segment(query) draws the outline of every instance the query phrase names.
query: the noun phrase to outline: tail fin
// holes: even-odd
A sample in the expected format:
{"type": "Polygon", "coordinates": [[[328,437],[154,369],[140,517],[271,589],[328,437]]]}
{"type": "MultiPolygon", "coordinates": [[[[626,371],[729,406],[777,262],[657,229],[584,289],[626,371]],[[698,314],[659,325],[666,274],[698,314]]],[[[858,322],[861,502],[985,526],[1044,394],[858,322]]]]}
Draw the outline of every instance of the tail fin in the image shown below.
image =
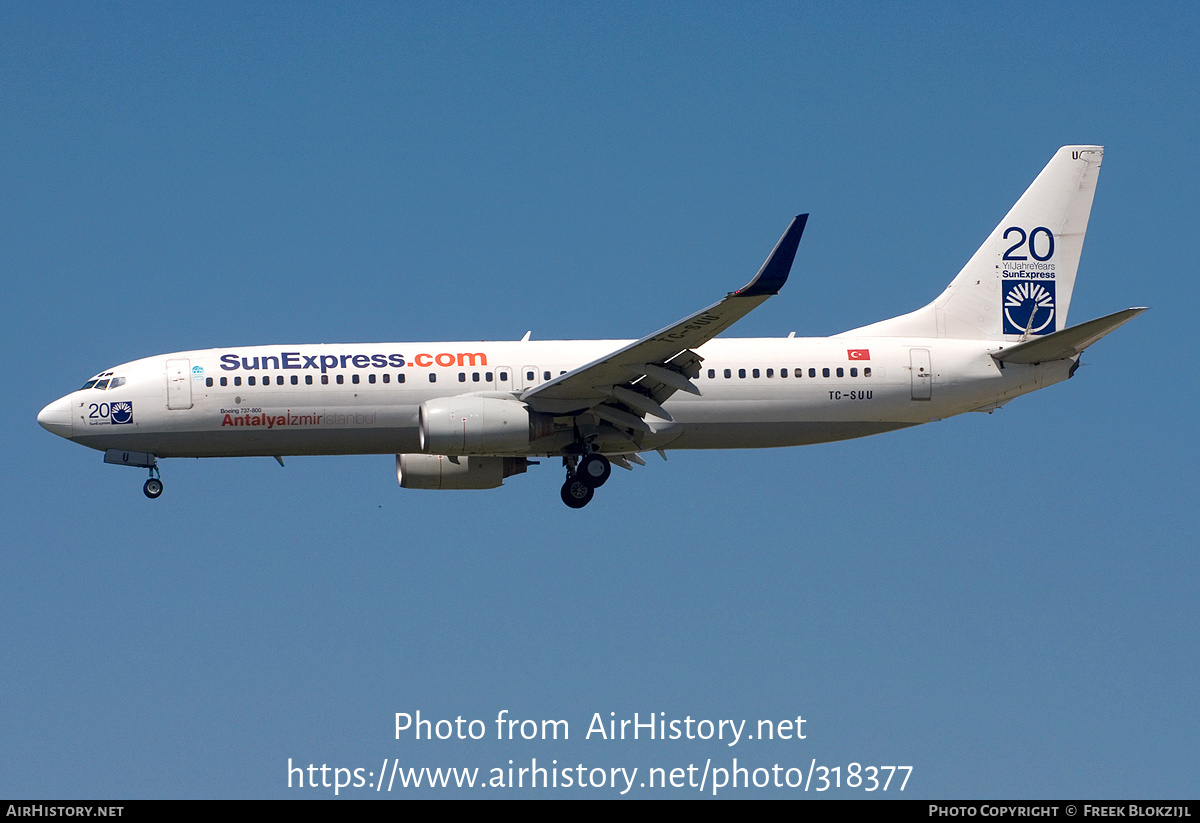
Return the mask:
{"type": "Polygon", "coordinates": [[[1104,147],[1086,145],[1061,147],[1039,175],[937,300],[916,311],[847,332],[862,336],[898,336],[1015,341],[1052,333],[1065,327],[1104,147]]]}

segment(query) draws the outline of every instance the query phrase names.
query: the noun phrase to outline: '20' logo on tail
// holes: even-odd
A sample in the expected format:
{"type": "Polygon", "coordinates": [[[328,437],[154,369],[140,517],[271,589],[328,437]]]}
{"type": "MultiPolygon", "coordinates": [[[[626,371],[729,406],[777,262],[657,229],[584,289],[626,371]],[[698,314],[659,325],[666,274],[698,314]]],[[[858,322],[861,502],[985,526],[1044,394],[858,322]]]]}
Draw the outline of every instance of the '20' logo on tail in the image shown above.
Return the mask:
{"type": "Polygon", "coordinates": [[[1043,335],[1055,332],[1055,283],[1051,281],[1034,282],[1022,280],[1004,280],[1002,284],[1003,324],[1003,334],[1018,334],[1043,335]]]}

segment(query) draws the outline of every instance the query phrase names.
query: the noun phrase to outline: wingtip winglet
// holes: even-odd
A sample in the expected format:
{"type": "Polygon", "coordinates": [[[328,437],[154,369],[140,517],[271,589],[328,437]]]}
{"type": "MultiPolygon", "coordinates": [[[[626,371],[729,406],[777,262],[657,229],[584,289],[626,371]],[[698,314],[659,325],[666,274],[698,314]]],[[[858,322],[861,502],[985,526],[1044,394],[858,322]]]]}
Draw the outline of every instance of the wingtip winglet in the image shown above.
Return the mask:
{"type": "Polygon", "coordinates": [[[777,294],[787,280],[809,215],[806,213],[795,216],[754,279],[744,287],[733,293],[739,296],[769,296],[777,294]]]}

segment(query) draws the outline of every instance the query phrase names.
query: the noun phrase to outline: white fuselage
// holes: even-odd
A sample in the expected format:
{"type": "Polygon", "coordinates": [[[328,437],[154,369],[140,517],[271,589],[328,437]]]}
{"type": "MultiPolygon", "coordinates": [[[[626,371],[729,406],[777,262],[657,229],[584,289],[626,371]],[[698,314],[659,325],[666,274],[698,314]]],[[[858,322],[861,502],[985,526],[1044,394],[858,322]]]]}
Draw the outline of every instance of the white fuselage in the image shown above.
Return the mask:
{"type": "MultiPolygon", "coordinates": [[[[123,449],[170,457],[266,456],[421,452],[417,412],[424,401],[473,393],[510,398],[629,343],[624,340],[569,341],[265,346],[188,351],[136,360],[104,372],[105,380],[125,379],[119,387],[79,389],[47,407],[42,416],[57,422],[52,431],[96,450],[123,449]]],[[[1072,359],[1037,365],[1000,365],[990,354],[999,348],[994,341],[840,337],[715,339],[696,350],[704,359],[694,383],[701,395],[678,392],[663,404],[673,420],[646,417],[651,429],[636,450],[783,447],[847,439],[910,426],[974,410],[992,409],[1014,397],[1068,378],[1072,359]]],[[[515,455],[558,455],[567,438],[548,436],[515,455]]],[[[627,438],[599,443],[601,451],[630,451],[627,438]]]]}
{"type": "Polygon", "coordinates": [[[584,507],[609,476],[612,464],[629,470],[646,450],[783,447],[842,440],[903,428],[971,411],[989,411],[1020,395],[1071,377],[1083,350],[1146,309],[1131,308],[1071,327],[1065,325],[1104,148],[1092,145],[1062,146],[940,296],[914,311],[826,338],[722,338],[731,326],[784,287],[809,216],[794,216],[752,281],[710,305],[637,340],[479,342],[266,346],[181,352],[133,361],[101,374],[42,410],[37,421],[58,435],[105,452],[105,461],[149,469],[144,493],[153,499],[163,493],[157,458],[227,456],[395,453],[399,485],[423,489],[493,489],[541,456],[561,456],[566,475],[560,496],[572,508],[584,507]]]}

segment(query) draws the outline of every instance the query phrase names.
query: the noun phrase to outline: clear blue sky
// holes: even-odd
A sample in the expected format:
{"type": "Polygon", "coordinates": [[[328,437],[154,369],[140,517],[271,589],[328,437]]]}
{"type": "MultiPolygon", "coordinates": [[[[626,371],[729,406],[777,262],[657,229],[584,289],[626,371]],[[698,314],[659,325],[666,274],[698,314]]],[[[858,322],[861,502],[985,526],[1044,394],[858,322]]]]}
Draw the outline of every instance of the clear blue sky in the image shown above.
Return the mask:
{"type": "MultiPolygon", "coordinates": [[[[0,796],[76,798],[331,796],[330,790],[288,790],[287,762],[377,770],[386,757],[414,766],[521,766],[650,767],[864,765],[912,765],[905,797],[1195,797],[1198,725],[1197,390],[1183,344],[1195,334],[1199,11],[1193,3],[560,4],[171,4],[6,2],[0,6],[0,239],[5,297],[0,505],[7,538],[0,559],[0,796]],[[310,342],[639,337],[709,303],[751,276],[794,213],[812,213],[788,286],[734,329],[741,336],[830,334],[921,306],[940,291],[1061,144],[1107,146],[1070,319],[1077,322],[1138,304],[1153,310],[1089,350],[1077,378],[999,410],[849,443],[759,452],[676,452],[613,478],[586,510],[570,511],[558,499],[561,469],[549,461],[495,491],[435,494],[398,489],[392,456],[166,462],[161,500],[142,497],[142,476],[38,428],[36,411],[104,367],[156,353],[215,346],[310,342]],[[805,717],[804,741],[585,741],[595,713],[741,721],[805,717]],[[395,740],[396,711],[489,722],[486,741],[395,740]],[[520,718],[568,720],[570,741],[495,741],[498,711],[520,718]]],[[[617,796],[608,788],[514,792],[518,796],[617,796]]]]}

